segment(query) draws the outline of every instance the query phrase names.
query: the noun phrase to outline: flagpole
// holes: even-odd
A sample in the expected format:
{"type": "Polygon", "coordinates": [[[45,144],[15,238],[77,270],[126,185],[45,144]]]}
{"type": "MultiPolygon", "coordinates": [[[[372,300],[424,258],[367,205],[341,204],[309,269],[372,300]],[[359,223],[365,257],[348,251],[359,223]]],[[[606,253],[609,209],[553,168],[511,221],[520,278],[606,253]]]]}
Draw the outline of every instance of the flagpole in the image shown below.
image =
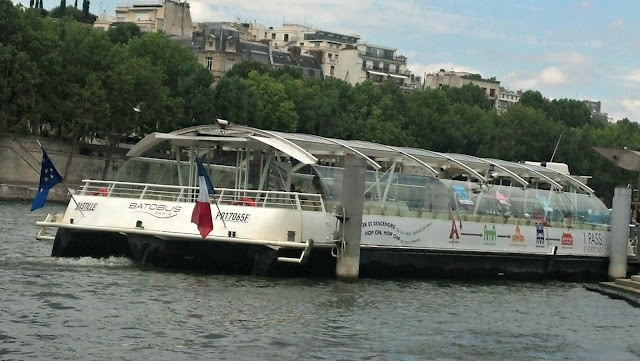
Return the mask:
{"type": "Polygon", "coordinates": [[[216,198],[215,192],[214,190],[213,199],[215,205],[218,210],[218,214],[220,214],[220,217],[222,221],[225,228],[225,229],[227,228],[226,224],[224,220],[224,217],[221,211],[215,198],[216,198]]]}
{"type": "MultiPolygon", "coordinates": [[[[215,188],[213,188],[213,201],[215,205],[218,210],[218,214],[220,214],[220,218],[222,221],[225,229],[227,229],[226,222],[224,221],[224,217],[222,213],[216,200],[215,188]]],[[[200,162],[202,164],[196,152],[195,157],[196,155],[196,160],[200,162]]]]}
{"type": "MultiPolygon", "coordinates": [[[[71,191],[62,178],[61,183],[64,185],[72,199],[76,205],[79,212],[81,213],[82,217],[84,217],[84,215],[78,203],[74,197],[71,191]]],[[[44,148],[38,139],[36,139],[37,142],[42,151],[45,152],[44,148]]]]}

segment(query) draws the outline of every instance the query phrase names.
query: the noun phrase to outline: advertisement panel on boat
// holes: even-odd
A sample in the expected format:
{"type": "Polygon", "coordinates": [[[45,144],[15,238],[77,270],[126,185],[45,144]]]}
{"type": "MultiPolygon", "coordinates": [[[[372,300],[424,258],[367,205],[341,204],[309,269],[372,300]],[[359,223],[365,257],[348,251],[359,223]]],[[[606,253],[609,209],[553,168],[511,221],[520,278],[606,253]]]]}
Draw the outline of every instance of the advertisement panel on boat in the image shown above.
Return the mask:
{"type": "Polygon", "coordinates": [[[487,223],[454,220],[387,217],[376,215],[363,215],[362,234],[362,244],[380,246],[449,249],[494,252],[549,254],[549,253],[564,254],[606,256],[607,250],[605,234],[601,231],[546,227],[541,223],[532,222],[528,225],[487,223]]]}

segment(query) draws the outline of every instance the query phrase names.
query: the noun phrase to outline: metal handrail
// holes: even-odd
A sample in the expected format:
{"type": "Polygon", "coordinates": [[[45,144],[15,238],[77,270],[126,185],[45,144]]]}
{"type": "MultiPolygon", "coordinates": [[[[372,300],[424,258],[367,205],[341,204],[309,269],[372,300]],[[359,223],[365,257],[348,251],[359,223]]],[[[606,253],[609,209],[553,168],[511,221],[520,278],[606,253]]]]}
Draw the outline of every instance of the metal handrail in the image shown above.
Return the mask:
{"type": "MultiPolygon", "coordinates": [[[[107,181],[86,180],[78,195],[86,195],[138,199],[159,200],[191,203],[196,201],[199,188],[190,186],[161,185],[144,183],[107,181]]],[[[219,204],[253,206],[267,208],[282,208],[325,212],[325,206],[321,194],[293,192],[219,188],[215,188],[215,201],[219,204]]]]}
{"type": "Polygon", "coordinates": [[[637,237],[633,237],[628,240],[628,251],[627,255],[630,257],[638,257],[638,239],[637,237]]]}

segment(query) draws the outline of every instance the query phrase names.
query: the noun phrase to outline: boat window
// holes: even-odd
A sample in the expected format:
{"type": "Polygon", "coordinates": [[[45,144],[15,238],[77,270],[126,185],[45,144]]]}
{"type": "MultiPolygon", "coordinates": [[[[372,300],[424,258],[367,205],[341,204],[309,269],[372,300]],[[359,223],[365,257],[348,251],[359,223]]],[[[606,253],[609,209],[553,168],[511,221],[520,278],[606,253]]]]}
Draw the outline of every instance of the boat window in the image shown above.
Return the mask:
{"type": "MultiPolygon", "coordinates": [[[[416,216],[429,213],[449,215],[450,198],[447,188],[437,179],[417,175],[399,174],[393,174],[389,171],[374,171],[368,170],[365,175],[364,213],[368,213],[398,215],[402,216],[409,215],[416,216]]],[[[326,201],[330,209],[341,201],[343,176],[343,169],[329,166],[315,166],[313,171],[320,176],[325,191],[326,201]]],[[[296,184],[309,184],[313,176],[302,174],[295,174],[292,181],[296,184]]]]}
{"type": "MultiPolygon", "coordinates": [[[[128,159],[119,169],[114,176],[114,180],[120,182],[145,183],[154,184],[183,186],[189,184],[188,179],[189,169],[190,165],[188,161],[184,161],[178,162],[174,160],[153,158],[137,157],[128,159]]],[[[222,165],[207,164],[205,159],[204,166],[207,170],[213,183],[215,188],[234,188],[235,172],[235,167],[222,165]]]]}
{"type": "Polygon", "coordinates": [[[561,195],[565,198],[567,203],[571,205],[573,220],[576,222],[582,223],[589,228],[600,228],[611,224],[611,212],[600,199],[593,195],[578,193],[564,193],[561,195]]]}
{"type": "MultiPolygon", "coordinates": [[[[114,176],[114,180],[120,182],[147,183],[167,185],[180,185],[187,181],[187,177],[183,177],[182,183],[178,175],[177,166],[176,161],[165,159],[137,157],[128,159],[118,170],[114,176]]],[[[182,171],[188,174],[188,165],[184,164],[182,171]]]]}
{"type": "Polygon", "coordinates": [[[500,216],[507,220],[511,218],[516,220],[541,222],[548,226],[564,228],[568,227],[597,228],[610,224],[610,212],[606,207],[597,197],[582,193],[558,192],[545,189],[538,189],[514,187],[501,185],[481,185],[471,182],[452,180],[441,180],[446,185],[453,200],[453,208],[457,215],[490,216],[500,216]]]}

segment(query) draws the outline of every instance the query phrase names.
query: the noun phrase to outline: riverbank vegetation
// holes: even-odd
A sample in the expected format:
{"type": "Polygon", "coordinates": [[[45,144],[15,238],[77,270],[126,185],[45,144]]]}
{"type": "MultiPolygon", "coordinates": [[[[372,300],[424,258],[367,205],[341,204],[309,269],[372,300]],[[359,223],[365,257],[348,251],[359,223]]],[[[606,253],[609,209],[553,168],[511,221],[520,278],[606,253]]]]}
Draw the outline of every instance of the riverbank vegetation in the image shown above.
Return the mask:
{"type": "Polygon", "coordinates": [[[554,161],[567,163],[573,174],[593,175],[591,185],[600,196],[610,199],[614,186],[635,184],[637,175],[617,168],[592,150],[592,146],[640,148],[640,126],[626,118],[612,122],[592,116],[587,106],[578,100],[569,99],[549,100],[537,91],[526,91],[520,101],[503,114],[497,114],[479,87],[470,85],[459,88],[429,89],[406,93],[391,82],[379,86],[366,82],[353,86],[339,79],[304,79],[293,69],[270,70],[258,63],[240,63],[215,84],[211,73],[197,62],[193,53],[161,33],[141,33],[135,25],[119,26],[102,33],[71,17],[53,19],[45,9],[15,7],[9,0],[0,0],[0,95],[0,131],[64,138],[76,145],[83,140],[98,136],[114,149],[125,137],[133,134],[141,136],[154,131],[166,132],[193,125],[213,123],[216,118],[223,118],[235,123],[288,132],[298,132],[345,139],[359,139],[389,144],[517,161],[526,160],[549,161],[560,138],[554,161]]]}

